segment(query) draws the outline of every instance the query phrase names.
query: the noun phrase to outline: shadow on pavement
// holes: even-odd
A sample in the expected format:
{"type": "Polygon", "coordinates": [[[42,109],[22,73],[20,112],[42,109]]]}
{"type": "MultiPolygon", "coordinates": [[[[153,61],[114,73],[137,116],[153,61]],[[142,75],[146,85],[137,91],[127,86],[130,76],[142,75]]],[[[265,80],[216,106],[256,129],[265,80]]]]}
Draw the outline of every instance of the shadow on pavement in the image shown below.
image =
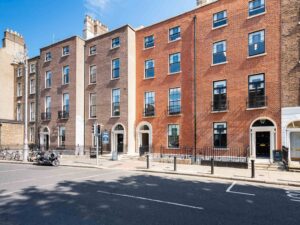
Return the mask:
{"type": "Polygon", "coordinates": [[[86,181],[82,182],[66,181],[45,189],[41,189],[33,186],[22,190],[17,194],[0,197],[0,225],[40,225],[44,224],[67,225],[92,225],[96,224],[107,225],[143,225],[168,224],[172,225],[181,224],[185,225],[216,224],[224,225],[247,224],[256,225],[299,224],[299,218],[300,204],[291,202],[285,195],[285,191],[281,189],[240,185],[236,187],[236,191],[255,193],[255,197],[230,194],[225,192],[230,184],[165,178],[157,176],[137,175],[129,177],[123,177],[113,181],[86,181]],[[112,193],[146,198],[162,201],[157,202],[115,195],[112,193]],[[203,211],[183,206],[185,205],[199,207],[203,207],[203,211]],[[181,206],[169,204],[165,202],[182,204],[181,206]]]}

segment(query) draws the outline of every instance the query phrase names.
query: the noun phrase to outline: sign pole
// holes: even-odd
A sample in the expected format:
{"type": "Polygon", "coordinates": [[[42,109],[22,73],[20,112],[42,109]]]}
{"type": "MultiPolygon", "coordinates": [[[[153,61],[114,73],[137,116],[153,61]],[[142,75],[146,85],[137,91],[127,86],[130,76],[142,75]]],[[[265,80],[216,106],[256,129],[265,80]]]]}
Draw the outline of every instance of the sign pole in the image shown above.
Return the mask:
{"type": "Polygon", "coordinates": [[[99,138],[98,134],[94,134],[96,135],[96,142],[97,140],[96,149],[96,163],[98,167],[99,161],[98,157],[99,147],[99,138]]]}

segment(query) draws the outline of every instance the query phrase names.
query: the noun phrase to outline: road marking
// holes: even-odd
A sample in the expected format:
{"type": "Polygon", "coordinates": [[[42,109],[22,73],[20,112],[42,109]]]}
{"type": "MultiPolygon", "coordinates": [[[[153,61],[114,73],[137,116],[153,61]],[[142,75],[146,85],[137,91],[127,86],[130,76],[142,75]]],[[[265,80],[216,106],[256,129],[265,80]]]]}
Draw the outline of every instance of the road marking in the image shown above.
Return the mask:
{"type": "Polygon", "coordinates": [[[165,201],[154,199],[147,198],[143,197],[129,195],[123,194],[114,193],[110,192],[102,191],[98,190],[98,193],[102,193],[102,194],[118,196],[123,197],[137,199],[147,201],[159,203],[171,205],[182,207],[194,209],[200,210],[204,210],[204,208],[202,207],[195,206],[183,204],[173,202],[165,201]]]}
{"type": "MultiPolygon", "coordinates": [[[[44,185],[36,186],[34,187],[38,189],[41,188],[48,187],[57,185],[60,182],[65,181],[69,181],[84,180],[88,179],[102,176],[107,175],[116,174],[121,172],[119,171],[112,171],[114,172],[110,172],[103,174],[95,175],[83,177],[78,178],[68,179],[58,181],[55,183],[48,184],[44,185]]],[[[15,190],[17,191],[7,192],[0,194],[0,197],[2,197],[10,195],[15,194],[22,191],[23,190],[15,190]]],[[[48,178],[50,177],[45,177],[48,178]]],[[[37,180],[39,180],[38,178],[37,180]]]]}
{"type": "Polygon", "coordinates": [[[300,191],[298,190],[287,190],[286,193],[288,198],[292,201],[296,202],[300,202],[300,191]]]}
{"type": "Polygon", "coordinates": [[[255,196],[255,194],[248,193],[240,192],[231,191],[231,190],[236,184],[236,182],[233,182],[228,188],[226,191],[228,193],[237,194],[251,196],[255,196]]]}

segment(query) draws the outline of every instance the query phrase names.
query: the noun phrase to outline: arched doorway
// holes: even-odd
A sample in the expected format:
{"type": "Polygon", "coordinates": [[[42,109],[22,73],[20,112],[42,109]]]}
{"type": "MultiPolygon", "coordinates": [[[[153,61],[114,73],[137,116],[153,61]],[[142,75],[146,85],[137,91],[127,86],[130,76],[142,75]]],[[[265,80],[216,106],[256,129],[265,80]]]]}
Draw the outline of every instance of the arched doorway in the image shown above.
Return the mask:
{"type": "Polygon", "coordinates": [[[272,163],[273,157],[272,151],[276,149],[276,128],[275,121],[274,123],[271,119],[265,118],[259,118],[254,121],[251,125],[250,130],[251,130],[250,141],[251,156],[254,158],[271,161],[272,163]]]}
{"type": "Polygon", "coordinates": [[[48,127],[45,127],[41,129],[40,134],[40,144],[41,150],[49,150],[50,142],[50,132],[48,127]]]}
{"type": "Polygon", "coordinates": [[[112,152],[125,153],[125,134],[125,129],[123,125],[121,124],[116,124],[112,129],[112,144],[111,148],[112,152]]]}
{"type": "Polygon", "coordinates": [[[287,142],[289,146],[286,146],[289,148],[290,154],[289,154],[291,162],[292,161],[300,161],[300,121],[292,121],[287,127],[287,134],[288,142],[287,142]]]}
{"type": "Polygon", "coordinates": [[[152,140],[152,127],[150,123],[146,122],[141,122],[137,128],[137,141],[138,141],[137,145],[138,147],[138,151],[141,156],[147,153],[151,152],[152,140]]]}

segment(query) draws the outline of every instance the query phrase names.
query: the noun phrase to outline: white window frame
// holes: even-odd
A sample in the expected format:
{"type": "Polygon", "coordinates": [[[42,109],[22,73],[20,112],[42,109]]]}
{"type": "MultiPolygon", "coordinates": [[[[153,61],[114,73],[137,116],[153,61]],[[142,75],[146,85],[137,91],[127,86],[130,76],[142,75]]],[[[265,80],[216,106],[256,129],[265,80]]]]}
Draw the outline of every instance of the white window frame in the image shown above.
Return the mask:
{"type": "Polygon", "coordinates": [[[62,49],[62,57],[65,56],[71,55],[70,54],[70,48],[68,44],[67,46],[63,46],[62,49]],[[67,48],[68,48],[68,52],[66,54],[64,50],[66,48],[67,48]]]}
{"type": "Polygon", "coordinates": [[[97,54],[97,46],[95,45],[91,46],[89,48],[89,56],[92,56],[97,54]],[[92,48],[95,48],[95,52],[93,53],[91,53],[92,48]]]}
{"type": "Polygon", "coordinates": [[[96,108],[96,113],[95,117],[91,117],[91,108],[92,104],[91,106],[92,95],[95,95],[95,104],[93,106],[97,107],[96,106],[96,98],[97,96],[95,92],[93,92],[89,94],[89,119],[93,119],[97,118],[97,110],[96,108]]]}
{"type": "Polygon", "coordinates": [[[95,84],[97,83],[97,65],[93,64],[94,65],[90,65],[89,68],[89,84],[95,84]],[[91,70],[94,66],[95,68],[95,82],[93,83],[91,81],[91,71],[93,70],[91,70]]]}
{"type": "Polygon", "coordinates": [[[45,53],[45,62],[48,62],[52,60],[52,53],[49,51],[45,53]],[[47,57],[50,56],[49,58],[47,57]]]}
{"type": "Polygon", "coordinates": [[[36,89],[35,80],[33,77],[31,80],[30,78],[30,86],[29,84],[30,88],[30,94],[35,94],[36,93],[36,89]]]}
{"type": "Polygon", "coordinates": [[[62,68],[62,85],[66,85],[70,83],[70,66],[68,65],[64,66],[62,68]],[[64,80],[65,74],[65,69],[68,68],[68,82],[65,82],[65,78],[64,80]]]}
{"type": "Polygon", "coordinates": [[[30,102],[30,116],[29,114],[30,118],[30,122],[34,122],[35,120],[35,102],[30,102]]]}
{"type": "Polygon", "coordinates": [[[36,64],[35,63],[31,63],[30,66],[30,73],[35,73],[36,71],[36,64]]]}

